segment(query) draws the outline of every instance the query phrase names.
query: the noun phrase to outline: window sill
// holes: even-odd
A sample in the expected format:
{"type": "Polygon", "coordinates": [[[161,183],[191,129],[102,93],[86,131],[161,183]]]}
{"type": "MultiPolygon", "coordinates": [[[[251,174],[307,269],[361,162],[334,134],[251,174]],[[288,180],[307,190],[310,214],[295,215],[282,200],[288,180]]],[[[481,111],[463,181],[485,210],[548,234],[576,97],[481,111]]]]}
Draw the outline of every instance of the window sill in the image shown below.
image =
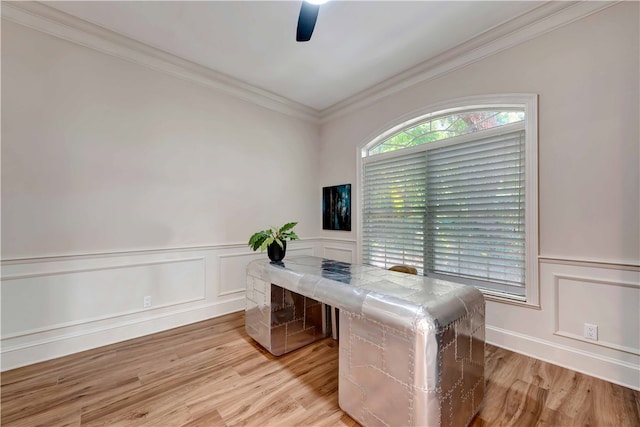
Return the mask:
{"type": "Polygon", "coordinates": [[[521,307],[530,309],[541,310],[541,305],[538,303],[527,302],[522,296],[522,299],[516,297],[512,297],[502,296],[492,292],[488,292],[482,289],[479,289],[483,294],[485,298],[485,301],[489,301],[521,307]]]}

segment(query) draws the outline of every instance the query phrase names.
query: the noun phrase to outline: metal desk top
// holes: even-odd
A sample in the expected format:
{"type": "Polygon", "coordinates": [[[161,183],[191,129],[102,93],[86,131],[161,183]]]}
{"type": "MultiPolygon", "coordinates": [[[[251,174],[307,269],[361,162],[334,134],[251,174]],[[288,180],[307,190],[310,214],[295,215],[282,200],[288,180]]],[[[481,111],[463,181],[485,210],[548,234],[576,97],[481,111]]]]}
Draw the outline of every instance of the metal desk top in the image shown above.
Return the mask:
{"type": "Polygon", "coordinates": [[[458,319],[468,314],[479,304],[484,304],[484,298],[481,292],[474,287],[432,278],[390,271],[374,266],[353,264],[310,256],[291,256],[278,263],[271,263],[267,260],[256,260],[251,262],[247,269],[248,274],[258,277],[282,287],[354,314],[359,314],[396,328],[425,333],[437,333],[458,319]]]}

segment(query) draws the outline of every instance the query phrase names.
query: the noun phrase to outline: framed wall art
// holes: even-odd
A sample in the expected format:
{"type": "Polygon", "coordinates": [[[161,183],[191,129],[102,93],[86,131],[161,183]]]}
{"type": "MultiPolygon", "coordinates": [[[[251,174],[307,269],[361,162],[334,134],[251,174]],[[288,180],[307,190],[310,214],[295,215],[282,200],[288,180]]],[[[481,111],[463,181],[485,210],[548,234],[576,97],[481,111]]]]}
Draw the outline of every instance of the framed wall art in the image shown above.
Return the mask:
{"type": "Polygon", "coordinates": [[[323,229],[328,230],[334,230],[351,231],[351,184],[344,184],[335,186],[323,187],[322,214],[323,229]]]}

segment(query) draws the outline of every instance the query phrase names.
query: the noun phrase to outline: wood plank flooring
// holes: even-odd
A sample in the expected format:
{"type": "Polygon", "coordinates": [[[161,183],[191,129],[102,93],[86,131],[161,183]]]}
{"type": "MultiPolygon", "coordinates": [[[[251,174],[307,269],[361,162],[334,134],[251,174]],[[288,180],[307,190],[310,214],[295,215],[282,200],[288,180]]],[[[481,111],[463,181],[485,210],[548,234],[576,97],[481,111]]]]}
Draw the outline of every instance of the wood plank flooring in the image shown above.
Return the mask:
{"type": "MultiPolygon", "coordinates": [[[[351,426],[358,426],[356,422],[339,409],[337,396],[338,374],[338,344],[329,338],[278,358],[271,355],[252,341],[244,331],[244,313],[234,313],[229,315],[144,337],[1,373],[1,426],[351,426]]],[[[498,348],[487,345],[486,373],[487,381],[485,404],[471,425],[478,426],[640,426],[640,392],[635,391],[498,348]]]]}

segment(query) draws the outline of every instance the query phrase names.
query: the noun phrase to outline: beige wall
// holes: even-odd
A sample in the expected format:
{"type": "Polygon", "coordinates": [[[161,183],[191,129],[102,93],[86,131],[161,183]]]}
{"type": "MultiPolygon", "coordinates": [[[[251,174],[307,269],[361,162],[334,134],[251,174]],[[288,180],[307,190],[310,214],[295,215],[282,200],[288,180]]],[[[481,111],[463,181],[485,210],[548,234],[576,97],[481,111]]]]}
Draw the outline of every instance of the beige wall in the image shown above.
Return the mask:
{"type": "Polygon", "coordinates": [[[309,240],[289,247],[289,253],[319,254],[316,241],[320,221],[317,159],[319,151],[318,125],[269,110],[182,79],[36,31],[2,19],[2,309],[2,370],[8,369],[244,309],[244,268],[250,260],[267,255],[251,252],[246,244],[251,233],[269,226],[299,220],[298,235],[309,240]],[[143,299],[150,295],[153,306],[144,308],[143,299]]]}
{"type": "Polygon", "coordinates": [[[2,33],[2,255],[4,259],[247,242],[252,231],[297,219],[299,235],[309,237],[316,235],[319,221],[317,178],[318,126],[213,91],[3,20],[2,33]]]}
{"type": "Polygon", "coordinates": [[[624,3],[444,76],[409,88],[362,110],[325,124],[322,129],[321,178],[323,186],[337,181],[356,182],[356,163],[357,147],[367,142],[407,113],[444,100],[473,95],[516,92],[539,93],[540,255],[547,256],[638,264],[640,252],[638,149],[638,4],[624,3]]]}
{"type": "MultiPolygon", "coordinates": [[[[413,111],[448,99],[492,93],[537,93],[539,97],[539,200],[540,310],[494,302],[487,304],[488,340],[505,346],[619,382],[640,387],[640,273],[640,217],[639,50],[639,3],[624,2],[542,36],[435,79],[417,84],[363,109],[328,122],[322,128],[320,184],[357,183],[357,149],[413,111]],[[596,343],[582,340],[582,323],[599,324],[600,340],[596,343]],[[617,361],[609,365],[600,363],[605,357],[617,361]]],[[[358,240],[357,224],[347,238],[358,240]]],[[[324,236],[336,236],[325,231],[324,236]]]]}

